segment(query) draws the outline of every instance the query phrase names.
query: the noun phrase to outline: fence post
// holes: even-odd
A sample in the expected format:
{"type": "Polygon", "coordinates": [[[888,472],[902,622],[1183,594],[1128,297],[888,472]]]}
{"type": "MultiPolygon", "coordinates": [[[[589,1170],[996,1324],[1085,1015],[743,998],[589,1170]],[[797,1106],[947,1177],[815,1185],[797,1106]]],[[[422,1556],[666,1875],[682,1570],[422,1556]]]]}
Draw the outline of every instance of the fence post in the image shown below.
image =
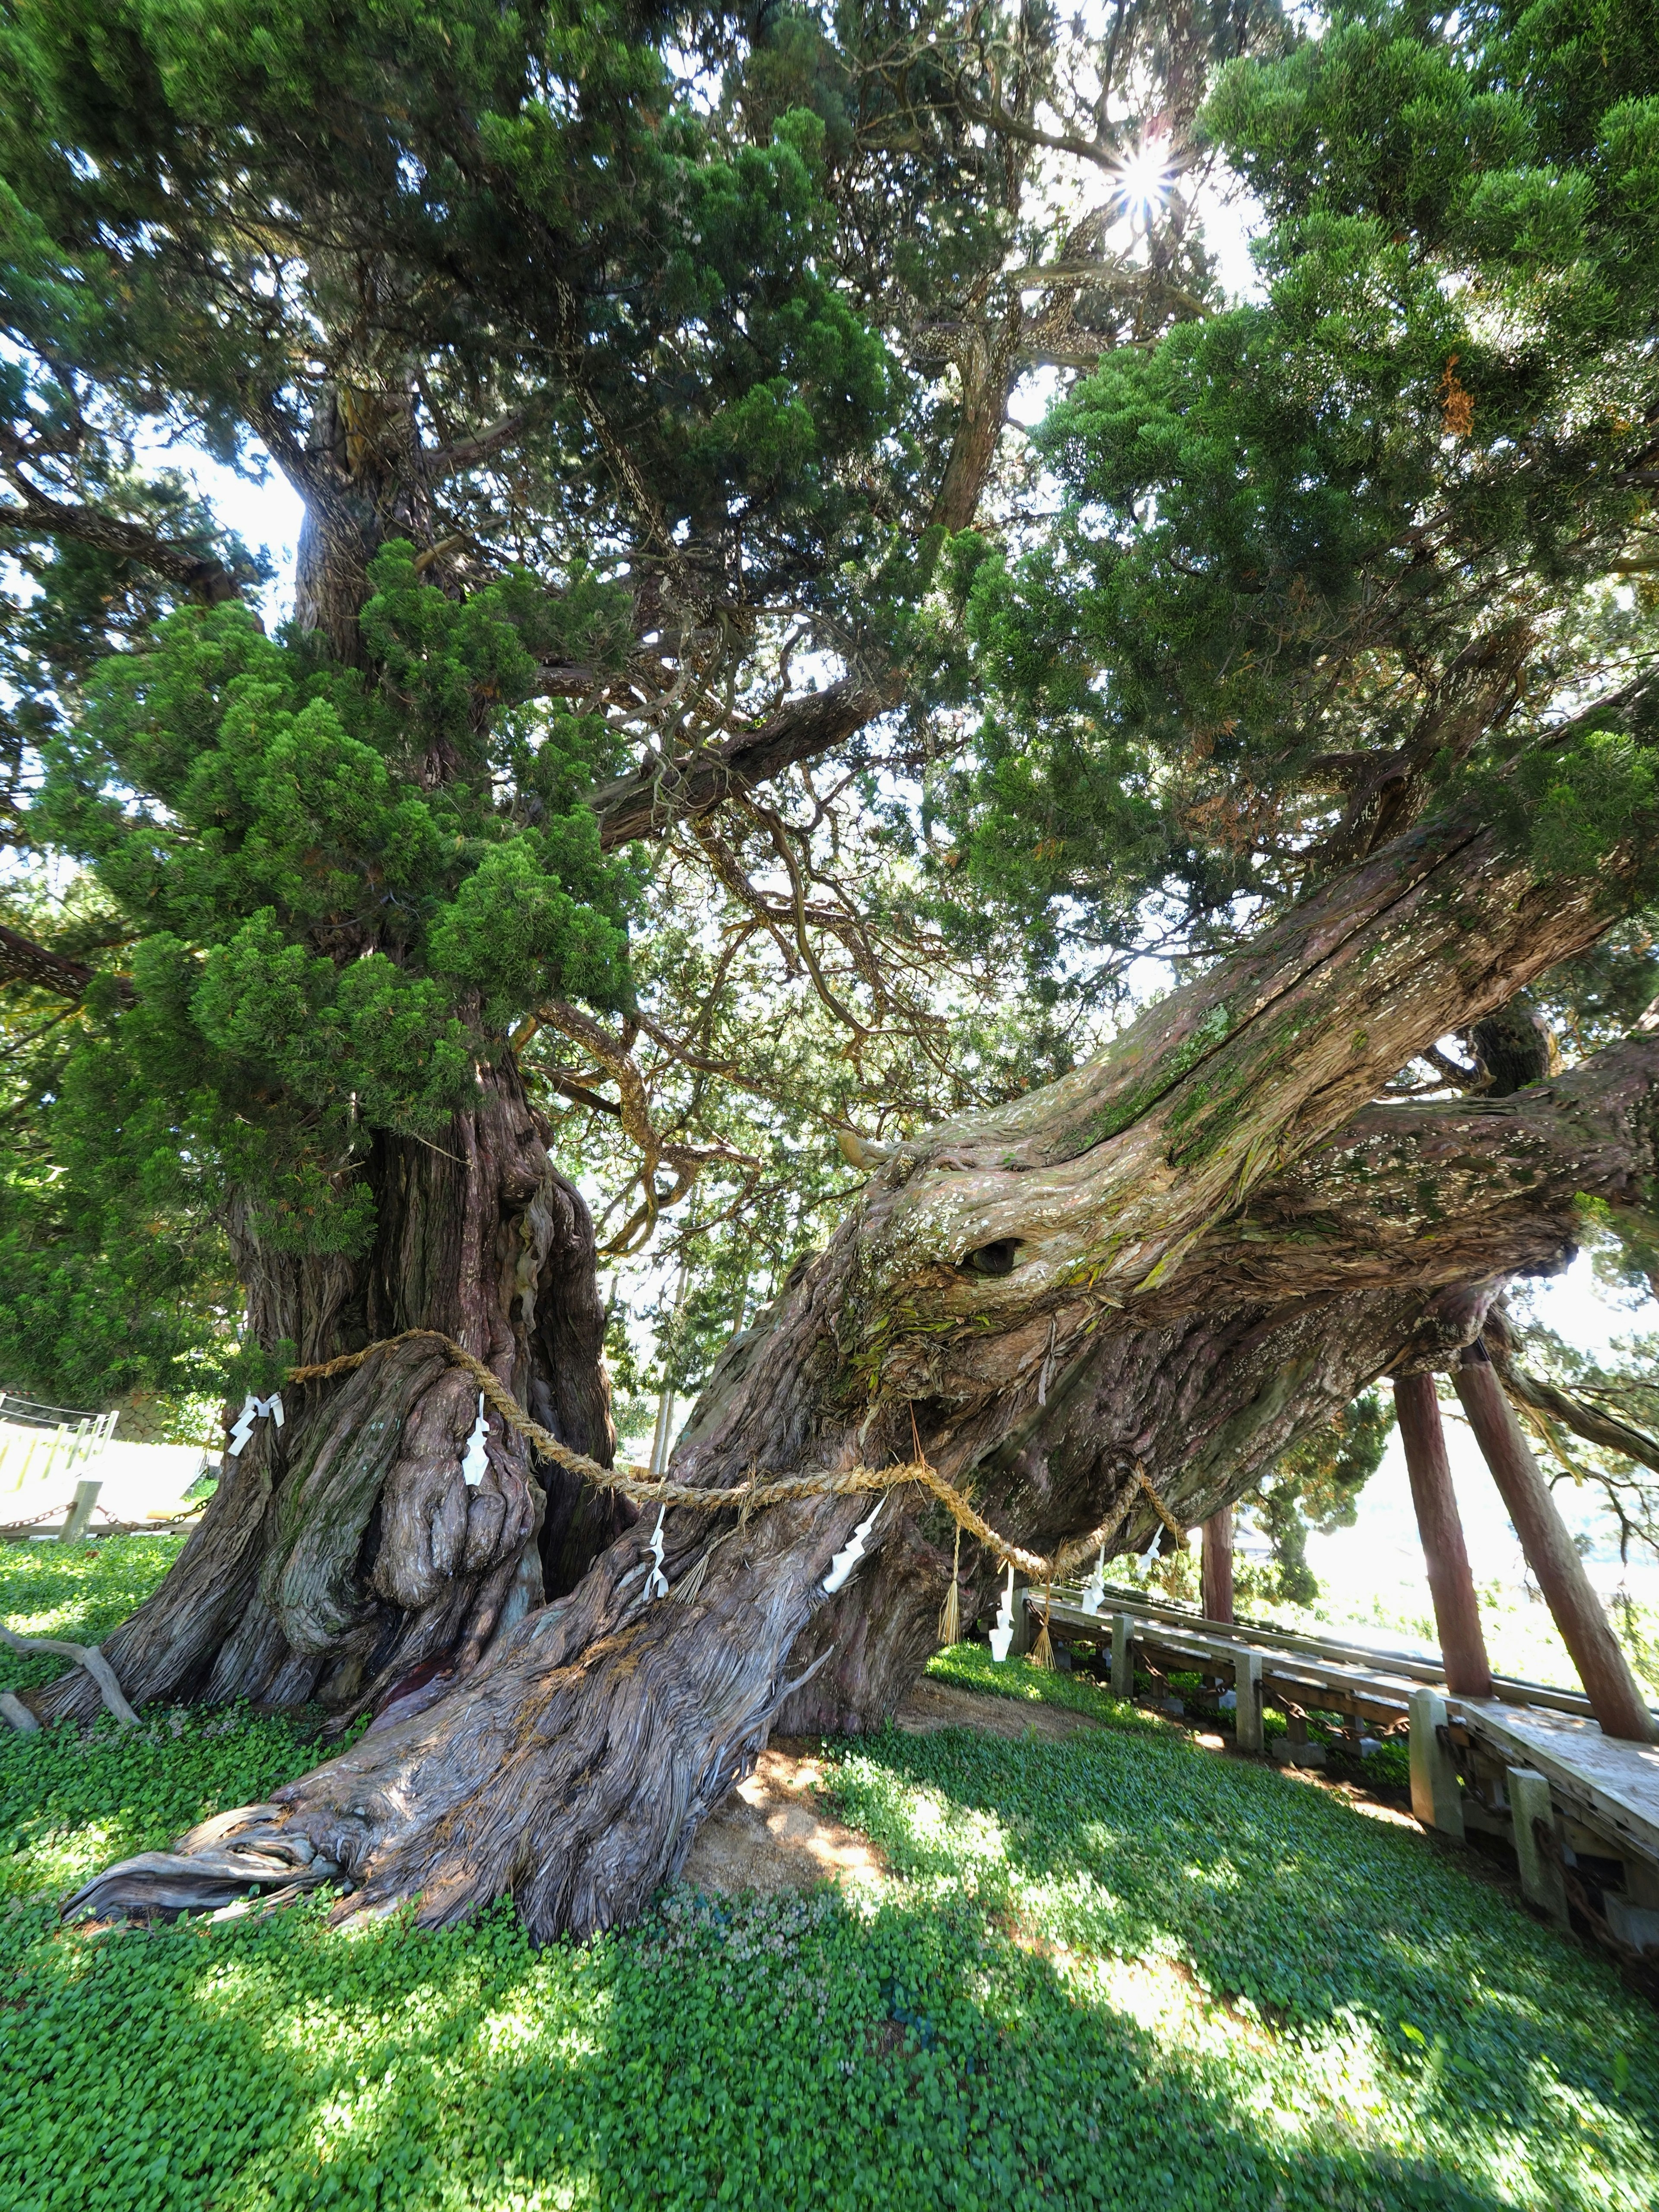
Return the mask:
{"type": "Polygon", "coordinates": [[[1237,1751],[1261,1753],[1266,1747],[1262,1698],[1262,1656],[1254,1652],[1238,1652],[1234,1659],[1235,1719],[1235,1741],[1237,1751]]]}
{"type": "Polygon", "coordinates": [[[1012,1656],[1023,1656],[1029,1654],[1036,1639],[1028,1601],[1033,1587],[1025,1577],[1017,1575],[1014,1598],[1014,1629],[1010,1648],[1012,1656]]]}
{"type": "Polygon", "coordinates": [[[1127,1613],[1117,1613],[1112,1618],[1111,1690],[1114,1696],[1126,1701],[1133,1696],[1133,1670],[1129,1643],[1131,1622],[1127,1613]]]}
{"type": "Polygon", "coordinates": [[[1465,1832],[1461,1790],[1456,1769],[1445,1735],[1447,1717],[1445,1699],[1437,1690],[1425,1687],[1413,1692],[1409,1699],[1410,1724],[1409,1751],[1412,1808],[1419,1821],[1462,1842],[1465,1832]]]}
{"type": "Polygon", "coordinates": [[[1506,1790],[1512,1814],[1514,1844],[1523,1894],[1528,1902],[1565,1926],[1569,1918],[1564,1871],[1556,1856],[1541,1847],[1534,1823],[1540,1821],[1549,1833],[1559,1836],[1548,1779],[1538,1770],[1515,1768],[1506,1773],[1506,1790]]]}
{"type": "Polygon", "coordinates": [[[59,1541],[74,1542],[83,1537],[101,1489],[101,1480],[86,1480],[77,1483],[73,1505],[59,1534],[59,1541]]]}

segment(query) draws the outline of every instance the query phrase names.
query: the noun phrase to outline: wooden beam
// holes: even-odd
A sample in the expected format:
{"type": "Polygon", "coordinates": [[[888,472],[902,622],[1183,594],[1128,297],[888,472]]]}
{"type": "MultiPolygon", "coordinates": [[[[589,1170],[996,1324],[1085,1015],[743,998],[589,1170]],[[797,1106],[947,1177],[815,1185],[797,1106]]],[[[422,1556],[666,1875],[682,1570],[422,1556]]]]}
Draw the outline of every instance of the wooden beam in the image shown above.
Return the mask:
{"type": "Polygon", "coordinates": [[[1488,1698],[1493,1694],[1493,1683],[1450,1470],[1433,1377],[1426,1374],[1398,1376],[1395,1382],[1395,1397],[1413,1497],[1436,1618],[1448,1688],[1455,1695],[1488,1698]]]}
{"type": "Polygon", "coordinates": [[[1605,1735],[1637,1742],[1659,1742],[1659,1735],[1620,1647],[1483,1346],[1477,1342],[1465,1349],[1455,1384],[1522,1545],[1589,1697],[1593,1712],[1605,1735]]]}

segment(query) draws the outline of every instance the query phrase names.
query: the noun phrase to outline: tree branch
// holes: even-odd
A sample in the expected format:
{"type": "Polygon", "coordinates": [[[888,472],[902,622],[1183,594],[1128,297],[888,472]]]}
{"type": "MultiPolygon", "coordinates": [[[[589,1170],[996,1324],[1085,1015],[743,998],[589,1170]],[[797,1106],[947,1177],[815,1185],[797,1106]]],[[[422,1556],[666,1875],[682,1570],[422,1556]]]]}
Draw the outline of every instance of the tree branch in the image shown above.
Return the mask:
{"type": "MultiPolygon", "coordinates": [[[[88,963],[38,945],[11,928],[0,924],[0,985],[16,981],[76,1001],[83,998],[98,972],[88,963]]],[[[117,989],[125,1005],[133,1003],[134,994],[129,980],[118,977],[117,989]]]]}
{"type": "Polygon", "coordinates": [[[1659,1440],[1605,1413],[1559,1386],[1524,1369],[1515,1360],[1516,1340],[1504,1316],[1494,1313],[1487,1322],[1484,1338],[1491,1360],[1509,1395],[1518,1403],[1572,1431],[1589,1442],[1659,1474],[1659,1440]]]}
{"type": "Polygon", "coordinates": [[[24,502],[20,506],[0,506],[0,526],[25,536],[39,534],[70,539],[140,563],[179,586],[192,598],[208,605],[240,599],[243,579],[216,557],[86,506],[75,506],[57,501],[14,477],[11,480],[24,502]]]}
{"type": "Polygon", "coordinates": [[[609,851],[641,836],[660,834],[674,820],[706,811],[728,796],[781,774],[789,767],[830,750],[897,704],[902,695],[902,678],[891,670],[879,678],[851,675],[822,690],[788,702],[757,726],[737,732],[723,744],[676,763],[665,763],[617,780],[595,790],[589,802],[599,818],[602,846],[609,851]]]}
{"type": "Polygon", "coordinates": [[[526,405],[512,411],[475,433],[439,447],[424,449],[421,456],[421,467],[429,481],[434,482],[460,473],[497,454],[533,422],[539,410],[526,405]]]}

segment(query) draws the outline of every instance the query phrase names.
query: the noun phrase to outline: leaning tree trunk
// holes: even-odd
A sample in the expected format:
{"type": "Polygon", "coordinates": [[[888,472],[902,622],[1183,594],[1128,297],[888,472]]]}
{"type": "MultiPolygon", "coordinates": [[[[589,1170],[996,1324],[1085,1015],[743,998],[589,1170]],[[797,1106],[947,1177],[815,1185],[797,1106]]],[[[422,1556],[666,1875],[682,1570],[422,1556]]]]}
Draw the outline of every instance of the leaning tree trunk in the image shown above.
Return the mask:
{"type": "MultiPolygon", "coordinates": [[[[1579,1189],[1629,1199],[1654,1165],[1644,1102],[1659,1073],[1659,1045],[1645,1038],[1590,1070],[1515,1098],[1420,1109],[1367,1106],[1382,1083],[1427,1042],[1505,1001],[1531,976],[1592,940],[1603,925],[1592,884],[1540,884],[1479,827],[1456,822],[1400,839],[1141,1021],[1094,1064],[1007,1109],[940,1128],[884,1164],[828,1249],[796,1273],[762,1324],[727,1350],[675,1455],[674,1474],[717,1492],[763,1471],[909,1461],[914,1438],[1007,1538],[1037,1549],[1124,1512],[1113,1550],[1142,1545],[1155,1526],[1133,1484],[1141,1467],[1188,1525],[1243,1494],[1279,1450],[1382,1371],[1437,1364],[1474,1335],[1508,1273],[1562,1264],[1579,1189]]],[[[888,1500],[860,1582],[827,1601],[822,1581],[869,1500],[822,1497],[753,1517],[681,1509],[665,1528],[670,1583],[707,1561],[694,1600],[649,1599],[641,1531],[612,1542],[572,1593],[520,1621],[428,1711],[383,1718],[349,1753],[162,1856],[111,1871],[81,1901],[102,1910],[205,1902],[236,1888],[341,1880],[349,1912],[418,1894],[423,1920],[441,1923],[510,1893],[537,1936],[589,1929],[635,1915],[774,1724],[866,1726],[889,1710],[927,1654],[949,1568],[948,1519],[926,1499],[888,1500]]],[[[992,1561],[972,1559],[969,1610],[987,1595],[992,1561]]]]}
{"type": "MultiPolygon", "coordinates": [[[[475,1666],[492,1639],[545,1598],[566,1592],[632,1514],[532,1458],[520,1437],[489,1416],[486,1472],[475,1487],[463,1480],[462,1456],[478,1409],[476,1387],[429,1343],[402,1345],[342,1378],[283,1389],[284,1423],[261,1418],[240,1456],[225,1455],[218,1487],[199,1527],[155,1595],[104,1646],[131,1699],[240,1698],[281,1708],[319,1700],[343,1721],[372,1704],[430,1702],[475,1666]]],[[[453,1116],[441,1141],[380,1138],[365,1172],[375,1207],[374,1243],[362,1260],[298,1258],[263,1241],[246,1208],[234,1225],[251,1338],[269,1350],[287,1340],[307,1365],[413,1328],[440,1330],[475,1354],[563,1443],[608,1462],[612,1444],[592,1224],[583,1200],[548,1160],[545,1135],[510,1059],[483,1073],[477,1103],[453,1116]]],[[[74,1674],[36,1698],[43,1717],[96,1711],[96,1688],[74,1674]]]]}

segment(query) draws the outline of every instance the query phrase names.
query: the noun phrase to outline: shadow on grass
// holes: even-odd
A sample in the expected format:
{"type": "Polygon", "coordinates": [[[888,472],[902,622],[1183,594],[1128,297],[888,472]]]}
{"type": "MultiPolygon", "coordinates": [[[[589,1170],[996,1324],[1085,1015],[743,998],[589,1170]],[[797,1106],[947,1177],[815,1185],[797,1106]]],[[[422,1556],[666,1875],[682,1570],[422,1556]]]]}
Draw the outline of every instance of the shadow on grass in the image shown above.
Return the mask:
{"type": "Polygon", "coordinates": [[[970,1905],[888,1901],[864,1917],[827,1895],[718,1904],[678,1895],[630,1936],[532,1954],[507,1914],[436,1937],[386,1923],[356,1936],[326,1930],[314,1909],[227,1929],[185,1928],[55,1942],[30,1973],[0,2101],[0,2203],[40,2208],[373,2208],[772,2205],[793,2208],[1097,2206],[1105,2208],[1496,2207],[1514,2200],[1423,2162],[1276,2138],[1194,2063],[1124,2016],[1076,1999],[1052,1963],[992,1936],[970,1905]]]}
{"type": "Polygon", "coordinates": [[[1659,2197],[1659,2054],[1651,2020],[1603,1968],[1439,1861],[1422,1840],[1370,1825],[1294,1782],[1206,1756],[1139,1717],[1056,1745],[890,1736],[836,1749],[839,1798],[908,1878],[865,1902],[821,1893],[725,1903],[676,1893],[630,1934],[532,1954],[508,1911],[437,1936],[397,1921],[331,1932],[317,1903],[264,1919],[91,1936],[57,1928],[53,1901],[103,1856],[154,1846],[217,1807],[259,1796],[318,1756],[292,1723],[154,1713],[139,1736],[62,1729],[0,1744],[0,2212],[262,2212],[331,2205],[393,2212],[540,2212],[543,2207],[1027,2208],[1301,2212],[1302,2207],[1648,2209],[1659,2197]]]}
{"type": "Polygon", "coordinates": [[[890,1733],[840,1748],[833,1791],[842,1815],[871,1832],[896,1871],[943,1895],[967,1893],[1012,1940],[1063,1960],[1072,2002],[1093,2014],[1136,2011],[1159,2023],[1165,2064],[1182,2064],[1191,2086],[1251,2110],[1276,2140],[1347,2140],[1344,2172],[1384,2171],[1408,2148],[1446,2203],[1468,2201],[1646,2207],[1659,2201],[1659,2026],[1608,1967],[1471,1877],[1419,1835],[1366,1820],[1322,1793],[1266,1769],[1218,1758],[1139,1719],[1053,1743],[1010,1743],[956,1729],[919,1737],[890,1733]]]}

